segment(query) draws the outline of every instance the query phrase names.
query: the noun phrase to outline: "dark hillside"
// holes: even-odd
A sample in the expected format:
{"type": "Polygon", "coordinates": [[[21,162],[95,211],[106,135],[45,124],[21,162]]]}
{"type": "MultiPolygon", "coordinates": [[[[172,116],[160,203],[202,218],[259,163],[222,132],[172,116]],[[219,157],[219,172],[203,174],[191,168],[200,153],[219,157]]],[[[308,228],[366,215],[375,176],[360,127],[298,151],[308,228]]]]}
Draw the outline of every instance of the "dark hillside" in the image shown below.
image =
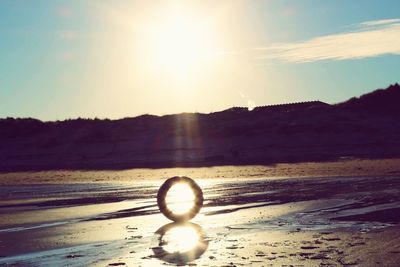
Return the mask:
{"type": "Polygon", "coordinates": [[[209,114],[189,113],[161,116],[144,115],[137,117],[117,120],[79,119],[51,122],[43,122],[33,119],[16,119],[12,118],[0,119],[0,170],[23,170],[67,168],[76,169],[112,169],[138,167],[197,166],[205,166],[225,164],[266,164],[282,162],[318,161],[335,160],[344,157],[377,158],[400,157],[400,86],[397,84],[332,106],[318,101],[258,107],[251,111],[244,108],[234,108],[209,114]]]}

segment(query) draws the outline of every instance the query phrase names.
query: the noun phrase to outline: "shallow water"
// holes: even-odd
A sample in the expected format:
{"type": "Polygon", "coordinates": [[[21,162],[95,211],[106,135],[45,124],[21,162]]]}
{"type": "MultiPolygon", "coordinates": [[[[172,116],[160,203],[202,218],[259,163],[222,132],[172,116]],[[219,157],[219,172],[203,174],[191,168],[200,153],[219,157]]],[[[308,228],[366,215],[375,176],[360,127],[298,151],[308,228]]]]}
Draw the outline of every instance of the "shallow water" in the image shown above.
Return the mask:
{"type": "MultiPolygon", "coordinates": [[[[158,230],[170,222],[159,213],[156,201],[157,190],[164,180],[150,180],[137,183],[113,183],[22,185],[8,185],[0,187],[0,263],[22,263],[26,265],[54,266],[55,262],[78,266],[101,264],[115,258],[124,253],[146,265],[167,259],[158,256],[154,239],[158,230]]],[[[352,177],[327,178],[253,179],[217,179],[197,180],[204,192],[204,206],[200,213],[193,221],[202,231],[208,247],[213,247],[213,240],[219,237],[225,230],[256,231],[262,235],[263,231],[317,231],[344,228],[366,231],[391,225],[398,222],[396,218],[385,216],[385,210],[400,209],[400,179],[396,177],[352,177]],[[382,210],[383,214],[372,219],[365,220],[365,214],[382,210]]]]}

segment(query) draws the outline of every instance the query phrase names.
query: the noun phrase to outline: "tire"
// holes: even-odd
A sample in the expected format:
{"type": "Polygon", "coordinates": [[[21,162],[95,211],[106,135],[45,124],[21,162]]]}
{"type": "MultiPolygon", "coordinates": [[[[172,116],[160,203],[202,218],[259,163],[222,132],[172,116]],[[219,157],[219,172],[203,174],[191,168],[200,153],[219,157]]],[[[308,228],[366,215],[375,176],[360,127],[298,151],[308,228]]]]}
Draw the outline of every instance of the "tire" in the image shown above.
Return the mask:
{"type": "Polygon", "coordinates": [[[176,176],[166,180],[158,190],[157,199],[158,206],[160,211],[169,219],[176,222],[181,222],[188,221],[196,216],[202,207],[203,205],[203,193],[201,189],[196,182],[192,179],[188,177],[182,176],[176,176]],[[183,183],[188,185],[193,191],[195,198],[193,207],[187,212],[183,214],[176,214],[169,210],[166,203],[166,198],[167,194],[171,187],[178,183],[183,183]]]}

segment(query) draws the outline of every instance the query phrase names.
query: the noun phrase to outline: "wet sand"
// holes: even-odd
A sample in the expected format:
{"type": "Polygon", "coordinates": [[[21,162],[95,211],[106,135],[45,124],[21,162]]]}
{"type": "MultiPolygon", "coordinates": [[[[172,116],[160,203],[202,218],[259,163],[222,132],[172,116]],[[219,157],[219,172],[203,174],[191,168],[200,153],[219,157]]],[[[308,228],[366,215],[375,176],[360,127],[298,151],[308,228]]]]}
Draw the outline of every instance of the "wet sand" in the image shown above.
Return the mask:
{"type": "Polygon", "coordinates": [[[227,166],[188,168],[135,169],[114,171],[73,171],[69,170],[47,171],[19,172],[0,172],[0,185],[40,184],[79,183],[118,183],[144,181],[172,177],[172,176],[183,175],[204,179],[217,179],[221,178],[238,179],[260,178],[317,177],[371,176],[373,175],[392,176],[396,175],[400,177],[400,159],[344,159],[339,161],[325,162],[287,163],[269,165],[227,166]]]}
{"type": "MultiPolygon", "coordinates": [[[[75,177],[66,182],[62,171],[19,174],[13,173],[1,174],[0,201],[0,266],[150,266],[173,265],[209,266],[397,266],[400,262],[400,236],[399,232],[400,210],[400,175],[396,174],[395,160],[387,160],[382,168],[389,172],[347,175],[342,171],[350,166],[338,168],[338,175],[329,176],[329,169],[337,163],[325,167],[324,175],[286,175],[293,178],[265,175],[261,166],[246,170],[236,167],[221,169],[193,168],[185,174],[197,180],[204,190],[205,204],[199,215],[192,220],[193,225],[184,226],[195,230],[198,235],[197,245],[187,252],[179,254],[169,252],[162,241],[171,229],[183,227],[178,225],[173,225],[159,213],[155,197],[157,191],[163,180],[153,176],[155,171],[168,177],[173,172],[183,175],[184,169],[137,170],[121,172],[68,172],[65,177],[75,177]],[[141,173],[143,177],[124,176],[124,174],[141,173]],[[6,176],[19,178],[15,180],[6,180],[6,176]],[[106,177],[115,177],[109,182],[105,182],[106,177]]],[[[306,166],[310,172],[321,167],[308,162],[308,165],[291,167],[298,171],[306,166]]],[[[371,162],[359,161],[355,168],[371,166],[371,162]]],[[[187,242],[188,238],[179,237],[176,242],[187,242]]],[[[286,170],[285,174],[293,174],[295,170],[286,170]]],[[[284,165],[277,168],[285,169],[289,166],[284,165]]]]}

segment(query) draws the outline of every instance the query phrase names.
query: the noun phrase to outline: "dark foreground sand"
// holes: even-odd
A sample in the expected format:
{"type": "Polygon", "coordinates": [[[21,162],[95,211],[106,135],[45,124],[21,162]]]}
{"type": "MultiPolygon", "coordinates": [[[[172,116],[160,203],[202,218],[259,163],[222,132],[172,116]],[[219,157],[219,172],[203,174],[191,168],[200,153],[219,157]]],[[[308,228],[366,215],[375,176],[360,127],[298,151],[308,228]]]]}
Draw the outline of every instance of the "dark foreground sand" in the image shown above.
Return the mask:
{"type": "Polygon", "coordinates": [[[272,166],[196,168],[184,169],[135,170],[111,172],[82,172],[66,171],[1,174],[0,201],[0,266],[153,266],[176,265],[203,266],[400,266],[400,189],[399,160],[359,160],[321,164],[317,163],[287,164],[272,166]],[[154,196],[164,179],[159,179],[177,174],[185,174],[197,179],[204,191],[205,205],[193,222],[185,226],[172,224],[159,213],[154,196]],[[194,228],[197,238],[194,243],[190,243],[190,234],[173,235],[171,229],[194,228]],[[183,253],[173,253],[167,250],[168,243],[191,248],[183,253]]]}

